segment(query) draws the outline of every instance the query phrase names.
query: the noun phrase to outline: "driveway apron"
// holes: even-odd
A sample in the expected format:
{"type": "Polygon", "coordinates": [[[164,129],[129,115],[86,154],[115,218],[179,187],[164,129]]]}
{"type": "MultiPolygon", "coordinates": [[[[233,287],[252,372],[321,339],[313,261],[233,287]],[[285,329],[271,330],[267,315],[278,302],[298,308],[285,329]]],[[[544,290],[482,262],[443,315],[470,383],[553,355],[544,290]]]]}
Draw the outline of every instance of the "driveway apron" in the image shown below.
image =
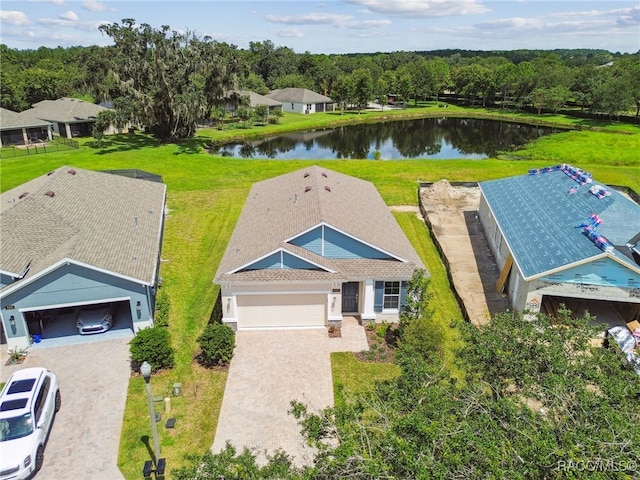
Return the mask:
{"type": "Polygon", "coordinates": [[[57,374],[62,398],[62,406],[55,418],[46,447],[43,467],[36,476],[37,480],[75,480],[82,479],[115,480],[124,478],[117,465],[119,444],[130,373],[128,338],[101,340],[72,345],[32,349],[22,365],[3,367],[1,377],[4,382],[15,369],[37,366],[45,367],[57,374]]]}
{"type": "Polygon", "coordinates": [[[236,337],[236,349],[231,363],[212,451],[218,452],[224,448],[227,441],[241,452],[244,447],[250,448],[257,456],[259,464],[265,463],[267,454],[272,456],[279,448],[293,457],[294,464],[300,466],[312,464],[315,451],[306,445],[295,418],[289,414],[291,400],[297,400],[307,405],[309,411],[315,413],[334,404],[330,355],[330,351],[360,351],[367,348],[366,336],[362,327],[351,323],[343,327],[343,338],[328,338],[327,329],[238,331],[236,337]]]}

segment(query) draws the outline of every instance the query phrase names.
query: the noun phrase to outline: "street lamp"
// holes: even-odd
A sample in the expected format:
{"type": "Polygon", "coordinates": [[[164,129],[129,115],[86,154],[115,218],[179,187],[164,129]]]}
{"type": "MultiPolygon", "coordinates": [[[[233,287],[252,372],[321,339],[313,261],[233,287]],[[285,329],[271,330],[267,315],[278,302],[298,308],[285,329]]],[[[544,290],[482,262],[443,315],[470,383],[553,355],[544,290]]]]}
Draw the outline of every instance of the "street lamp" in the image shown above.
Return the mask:
{"type": "Polygon", "coordinates": [[[160,450],[156,422],[156,418],[154,409],[150,383],[151,373],[151,365],[145,361],[140,368],[140,372],[145,380],[151,425],[154,443],[154,450],[155,456],[154,461],[154,465],[158,466],[158,461],[160,458],[160,450]]]}

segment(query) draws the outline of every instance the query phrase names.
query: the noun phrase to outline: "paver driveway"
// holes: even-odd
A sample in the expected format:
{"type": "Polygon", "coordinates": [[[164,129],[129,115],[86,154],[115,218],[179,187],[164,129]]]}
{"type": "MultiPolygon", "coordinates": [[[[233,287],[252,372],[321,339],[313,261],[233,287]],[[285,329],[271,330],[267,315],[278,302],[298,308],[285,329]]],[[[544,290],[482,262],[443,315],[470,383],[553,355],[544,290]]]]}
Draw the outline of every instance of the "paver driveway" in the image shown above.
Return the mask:
{"type": "Polygon", "coordinates": [[[45,367],[57,373],[62,399],[62,407],[55,418],[46,449],[43,467],[36,476],[36,480],[94,479],[99,480],[115,480],[124,478],[117,466],[118,451],[130,372],[128,337],[105,340],[96,339],[90,342],[72,345],[33,349],[21,365],[2,368],[1,380],[5,382],[13,370],[35,366],[45,367]]]}
{"type": "Polygon", "coordinates": [[[295,464],[299,466],[311,464],[315,452],[305,445],[295,418],[288,414],[291,400],[297,400],[307,404],[310,411],[315,412],[334,403],[330,358],[330,351],[360,351],[368,348],[364,329],[351,319],[342,326],[342,338],[329,338],[326,329],[258,331],[238,331],[236,337],[236,349],[231,363],[212,451],[217,452],[223,449],[227,440],[240,451],[245,446],[255,451],[261,464],[265,461],[265,452],[271,454],[280,448],[292,456],[295,464]]]}

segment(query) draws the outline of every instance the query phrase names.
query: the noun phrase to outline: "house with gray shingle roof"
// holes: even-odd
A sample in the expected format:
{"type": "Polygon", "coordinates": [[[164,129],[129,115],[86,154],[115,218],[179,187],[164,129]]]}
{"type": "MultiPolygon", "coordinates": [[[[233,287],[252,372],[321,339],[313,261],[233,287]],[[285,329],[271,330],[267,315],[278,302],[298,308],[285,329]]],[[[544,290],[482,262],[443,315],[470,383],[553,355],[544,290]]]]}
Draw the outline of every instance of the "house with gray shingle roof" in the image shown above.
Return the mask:
{"type": "Polygon", "coordinates": [[[353,315],[368,321],[396,321],[406,293],[406,283],[417,269],[425,269],[423,263],[372,183],[316,166],[312,166],[254,184],[251,190],[213,281],[221,285],[223,321],[236,329],[267,328],[320,327],[341,323],[344,315],[353,315]]]}
{"type": "Polygon", "coordinates": [[[566,163],[540,169],[532,169],[528,174],[480,183],[481,197],[478,215],[501,273],[496,289],[507,293],[514,309],[555,315],[560,305],[564,305],[578,315],[588,310],[599,321],[615,324],[624,324],[640,317],[640,206],[629,197],[608,186],[598,182],[588,173],[566,163]]]}
{"type": "Polygon", "coordinates": [[[282,102],[273,99],[249,90],[233,90],[226,94],[228,101],[225,108],[229,111],[233,113],[237,110],[237,108],[240,103],[240,98],[245,97],[248,99],[249,107],[254,110],[259,105],[264,105],[268,106],[270,112],[282,110],[282,102]]]}
{"type": "Polygon", "coordinates": [[[36,117],[29,111],[21,112],[16,112],[0,107],[0,147],[12,145],[25,145],[50,140],[52,139],[52,126],[50,122],[36,117]]]}
{"type": "Polygon", "coordinates": [[[309,114],[319,112],[326,112],[334,110],[334,103],[332,99],[328,97],[304,88],[292,88],[277,89],[272,91],[266,96],[282,103],[282,111],[305,114],[309,114]]]}
{"type": "Polygon", "coordinates": [[[75,319],[61,317],[60,312],[70,312],[87,305],[112,304],[118,315],[113,330],[133,332],[152,324],[165,210],[166,187],[163,183],[65,166],[0,194],[0,311],[4,338],[10,346],[27,346],[31,335],[40,334],[44,342],[54,338],[59,342],[75,335],[75,319]]]}
{"type": "MultiPolygon", "coordinates": [[[[69,138],[81,136],[88,136],[92,135],[93,126],[99,113],[110,109],[99,105],[93,104],[80,99],[66,97],[55,100],[44,100],[33,105],[31,109],[25,111],[32,116],[46,121],[52,124],[54,132],[62,137],[69,138]]],[[[109,130],[104,133],[108,134],[117,133],[117,129],[112,126],[109,130]]]]}

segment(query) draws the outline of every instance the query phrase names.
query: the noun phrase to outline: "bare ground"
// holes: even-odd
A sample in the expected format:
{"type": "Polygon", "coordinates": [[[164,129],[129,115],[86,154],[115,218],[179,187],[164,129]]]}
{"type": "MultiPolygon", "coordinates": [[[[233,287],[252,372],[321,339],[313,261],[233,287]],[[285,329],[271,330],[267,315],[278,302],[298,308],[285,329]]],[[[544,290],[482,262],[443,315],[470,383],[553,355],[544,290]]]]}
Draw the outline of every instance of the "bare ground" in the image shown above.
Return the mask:
{"type": "Polygon", "coordinates": [[[480,198],[480,191],[478,186],[453,186],[446,180],[442,180],[420,190],[421,199],[427,215],[427,220],[442,251],[456,292],[461,299],[469,321],[477,325],[486,323],[494,314],[506,311],[509,307],[507,299],[504,295],[496,293],[496,287],[499,272],[477,216],[480,198]]]}

